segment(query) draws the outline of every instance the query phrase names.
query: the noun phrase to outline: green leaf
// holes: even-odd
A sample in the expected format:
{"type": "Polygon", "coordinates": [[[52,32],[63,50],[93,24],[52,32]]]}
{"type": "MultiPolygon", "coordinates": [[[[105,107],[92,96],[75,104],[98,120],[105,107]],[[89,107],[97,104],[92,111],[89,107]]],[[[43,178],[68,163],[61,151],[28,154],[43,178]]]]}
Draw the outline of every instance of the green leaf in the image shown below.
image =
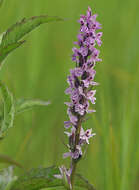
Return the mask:
{"type": "Polygon", "coordinates": [[[15,111],[14,106],[13,96],[12,95],[9,91],[5,84],[0,81],[0,90],[2,95],[4,106],[3,117],[0,128],[0,137],[3,137],[4,133],[10,128],[13,126],[14,115],[15,111]]]}
{"type": "Polygon", "coordinates": [[[18,22],[9,28],[5,34],[3,35],[2,44],[1,42],[1,47],[4,47],[17,42],[24,36],[28,33],[30,32],[37,27],[42,24],[54,21],[62,21],[62,19],[57,17],[52,17],[44,15],[45,16],[35,16],[28,19],[23,19],[19,22],[18,22]]]}
{"type": "Polygon", "coordinates": [[[18,179],[14,184],[11,189],[12,190],[26,190],[24,189],[31,190],[38,190],[42,188],[54,187],[63,186],[62,181],[62,180],[57,179],[53,176],[58,173],[59,173],[59,169],[55,167],[51,167],[47,168],[41,168],[33,169],[30,171],[26,173],[22,176],[18,178],[18,179]]]}
{"type": "Polygon", "coordinates": [[[50,104],[50,102],[48,102],[40,100],[25,99],[20,99],[16,101],[15,106],[15,114],[18,114],[33,108],[33,107],[38,106],[46,106],[50,104]]]}
{"type": "MultiPolygon", "coordinates": [[[[53,187],[55,188],[50,188],[40,189],[43,190],[66,190],[66,188],[64,187],[53,187]]],[[[77,187],[78,186],[74,187],[74,190],[87,190],[85,188],[77,187]]]]}
{"type": "MultiPolygon", "coordinates": [[[[65,187],[53,187],[49,188],[44,188],[40,190],[65,190],[65,187]]],[[[81,190],[82,190],[82,189],[81,188],[81,190]]]]}
{"type": "Polygon", "coordinates": [[[0,154],[0,163],[7,163],[11,165],[14,165],[20,168],[23,168],[23,166],[14,160],[9,157],[10,156],[0,154]]]}
{"type": "Polygon", "coordinates": [[[44,15],[42,16],[35,16],[28,19],[25,19],[25,18],[13,25],[3,34],[0,46],[0,66],[1,68],[2,64],[3,61],[9,53],[18,47],[23,44],[24,41],[18,41],[20,40],[27,34],[37,27],[42,24],[51,22],[56,21],[62,21],[62,19],[57,17],[52,17],[44,15]]]}
{"type": "Polygon", "coordinates": [[[5,47],[0,50],[0,69],[2,65],[1,66],[2,61],[6,58],[8,54],[23,44],[25,41],[19,41],[21,42],[14,43],[9,45],[5,47]]]}
{"type": "Polygon", "coordinates": [[[88,182],[88,180],[81,175],[80,174],[76,174],[75,181],[75,186],[84,188],[90,190],[95,190],[94,186],[88,182]]]}
{"type": "MultiPolygon", "coordinates": [[[[55,178],[54,175],[58,174],[60,173],[58,168],[56,167],[51,167],[47,168],[41,168],[33,169],[27,173],[20,177],[18,179],[13,185],[11,189],[12,190],[26,190],[24,189],[31,190],[38,190],[42,189],[47,190],[62,190],[66,189],[66,188],[63,183],[63,180],[55,178]]],[[[81,175],[77,174],[75,178],[75,190],[95,190],[92,185],[89,184],[87,180],[82,177],[81,175]]]]}

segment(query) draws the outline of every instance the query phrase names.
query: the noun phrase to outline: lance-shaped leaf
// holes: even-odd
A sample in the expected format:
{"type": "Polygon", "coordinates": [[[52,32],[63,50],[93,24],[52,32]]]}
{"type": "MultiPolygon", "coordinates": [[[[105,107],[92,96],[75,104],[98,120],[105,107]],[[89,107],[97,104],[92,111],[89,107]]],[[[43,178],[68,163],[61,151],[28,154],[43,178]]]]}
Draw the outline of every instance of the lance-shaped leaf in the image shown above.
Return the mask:
{"type": "Polygon", "coordinates": [[[19,42],[11,44],[5,47],[0,49],[0,69],[1,67],[1,62],[5,59],[7,55],[15,49],[22,45],[25,41],[19,41],[19,42]]]}
{"type": "Polygon", "coordinates": [[[0,137],[3,137],[4,133],[11,127],[13,126],[14,115],[15,111],[14,107],[14,103],[12,94],[10,93],[6,85],[0,81],[0,91],[2,95],[3,103],[4,104],[3,117],[0,124],[1,124],[0,127],[0,137]]]}
{"type": "Polygon", "coordinates": [[[45,16],[35,16],[28,19],[23,19],[19,22],[18,22],[12,26],[3,34],[0,46],[0,66],[2,66],[2,63],[3,61],[9,53],[18,47],[23,44],[24,41],[20,41],[23,37],[37,27],[42,24],[51,22],[56,21],[62,21],[62,19],[57,17],[52,17],[44,15],[45,16]],[[10,51],[8,50],[6,49],[10,49],[10,51]]]}
{"type": "Polygon", "coordinates": [[[60,180],[55,178],[54,175],[55,174],[59,172],[59,169],[55,167],[52,167],[48,168],[39,168],[33,169],[30,171],[26,173],[22,176],[18,178],[18,179],[15,183],[11,189],[12,190],[26,190],[24,189],[33,190],[38,190],[42,188],[51,187],[63,187],[62,180],[60,180]]]}
{"type": "Polygon", "coordinates": [[[88,180],[81,175],[80,174],[76,174],[75,179],[75,186],[77,187],[84,188],[90,190],[96,190],[92,184],[90,184],[88,180]]]}
{"type": "Polygon", "coordinates": [[[40,100],[35,99],[37,100],[29,99],[20,99],[16,101],[15,104],[15,114],[18,114],[33,108],[33,107],[40,106],[46,106],[50,104],[49,100],[48,102],[40,100]]]}
{"type": "MultiPolygon", "coordinates": [[[[67,189],[64,185],[63,180],[59,179],[58,179],[53,175],[59,174],[59,169],[55,167],[51,167],[47,168],[43,168],[33,169],[29,172],[18,178],[18,179],[13,185],[11,189],[12,190],[26,190],[24,189],[31,190],[38,190],[46,188],[44,189],[47,190],[62,190],[67,189]]],[[[87,180],[86,180],[82,177],[80,175],[76,175],[75,182],[75,190],[94,190],[93,186],[89,184],[87,180]]]]}

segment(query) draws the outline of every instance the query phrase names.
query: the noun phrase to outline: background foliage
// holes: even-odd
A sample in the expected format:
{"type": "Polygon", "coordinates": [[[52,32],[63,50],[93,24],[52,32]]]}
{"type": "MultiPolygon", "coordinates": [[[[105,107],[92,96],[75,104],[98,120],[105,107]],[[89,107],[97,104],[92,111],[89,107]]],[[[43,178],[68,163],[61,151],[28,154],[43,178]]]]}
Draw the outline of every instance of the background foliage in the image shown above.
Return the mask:
{"type": "MultiPolygon", "coordinates": [[[[137,189],[139,174],[139,151],[138,147],[139,131],[139,119],[138,115],[139,99],[139,68],[138,63],[139,57],[138,50],[139,16],[138,12],[139,4],[137,0],[132,1],[128,0],[104,0],[106,1],[98,0],[56,0],[52,1],[48,0],[26,0],[22,1],[16,0],[5,0],[3,7],[0,10],[0,33],[6,30],[8,26],[25,17],[44,14],[60,16],[67,19],[65,22],[52,23],[42,26],[30,35],[26,43],[7,58],[4,67],[0,74],[0,78],[8,85],[10,90],[16,94],[16,98],[20,97],[33,98],[39,98],[52,101],[51,105],[45,108],[37,108],[33,111],[18,116],[14,122],[15,126],[9,131],[9,135],[1,143],[1,153],[6,154],[28,168],[40,166],[50,166],[54,164],[59,165],[63,163],[61,156],[65,149],[62,141],[66,140],[63,134],[63,121],[67,118],[66,111],[66,106],[62,103],[69,98],[64,95],[64,91],[67,87],[66,78],[70,68],[74,66],[71,61],[71,50],[76,37],[79,26],[76,21],[80,15],[84,13],[89,5],[99,14],[98,20],[103,24],[103,45],[101,52],[103,64],[97,64],[97,75],[96,80],[101,84],[97,89],[97,94],[96,113],[90,117],[86,124],[87,127],[91,127],[98,134],[91,143],[89,147],[87,156],[82,161],[79,166],[79,171],[95,185],[97,190],[125,190],[137,189]]],[[[1,168],[5,165],[0,164],[1,168]]],[[[19,173],[20,169],[15,172],[19,173]]]]}

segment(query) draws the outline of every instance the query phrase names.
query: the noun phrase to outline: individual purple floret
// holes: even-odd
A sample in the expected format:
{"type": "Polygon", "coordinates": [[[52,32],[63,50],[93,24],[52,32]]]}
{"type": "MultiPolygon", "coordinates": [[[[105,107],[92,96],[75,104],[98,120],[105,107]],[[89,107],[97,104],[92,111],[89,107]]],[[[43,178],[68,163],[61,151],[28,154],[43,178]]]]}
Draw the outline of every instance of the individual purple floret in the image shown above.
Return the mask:
{"type": "Polygon", "coordinates": [[[55,174],[54,177],[58,179],[64,179],[65,181],[65,183],[69,184],[70,190],[72,188],[71,183],[70,176],[72,171],[71,170],[71,169],[68,170],[64,167],[66,166],[61,166],[60,168],[59,166],[60,174],[55,174]]]}
{"type": "Polygon", "coordinates": [[[99,57],[99,51],[96,46],[101,46],[101,40],[102,32],[95,32],[99,29],[101,29],[101,25],[96,20],[97,15],[92,15],[91,8],[89,7],[86,15],[81,15],[79,22],[80,24],[80,31],[77,37],[78,41],[74,43],[79,47],[74,47],[73,50],[72,61],[76,62],[76,67],[70,70],[70,74],[67,79],[69,86],[66,90],[65,93],[70,95],[71,101],[65,103],[68,107],[67,112],[70,120],[64,123],[67,129],[71,127],[71,132],[65,132],[69,138],[69,152],[64,154],[63,158],[70,156],[74,159],[78,159],[82,154],[81,147],[85,144],[89,144],[89,139],[95,135],[92,133],[92,129],[87,129],[89,130],[84,131],[81,125],[79,126],[79,124],[82,119],[87,113],[92,113],[96,111],[90,108],[90,103],[94,105],[96,100],[95,96],[96,90],[94,90],[94,86],[98,85],[98,83],[94,81],[95,76],[96,72],[94,68],[95,68],[96,62],[100,62],[101,60],[99,57]],[[80,126],[78,143],[76,139],[77,133],[76,133],[80,126]]]}

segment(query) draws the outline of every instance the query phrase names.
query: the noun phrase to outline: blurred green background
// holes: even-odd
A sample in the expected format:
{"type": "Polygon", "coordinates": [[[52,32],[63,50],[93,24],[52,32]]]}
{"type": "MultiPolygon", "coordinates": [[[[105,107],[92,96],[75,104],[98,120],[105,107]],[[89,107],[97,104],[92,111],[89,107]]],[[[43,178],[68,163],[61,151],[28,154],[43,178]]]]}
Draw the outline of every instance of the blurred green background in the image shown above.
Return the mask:
{"type": "Polygon", "coordinates": [[[51,23],[42,26],[30,34],[27,38],[27,42],[7,58],[2,71],[0,74],[0,79],[3,79],[17,98],[23,97],[30,98],[40,98],[45,100],[49,100],[53,103],[47,107],[37,108],[31,111],[18,116],[15,120],[15,125],[9,132],[9,134],[1,144],[0,148],[0,152],[7,155],[21,163],[27,168],[42,166],[61,165],[63,162],[68,165],[69,160],[62,160],[62,153],[67,151],[61,141],[68,142],[63,133],[63,122],[67,119],[66,108],[63,102],[68,100],[68,96],[65,96],[64,91],[67,87],[66,78],[71,67],[74,67],[71,58],[73,43],[76,39],[79,28],[77,21],[80,15],[85,13],[88,6],[91,6],[95,13],[99,14],[98,20],[103,24],[103,46],[101,49],[101,56],[104,62],[96,66],[97,73],[96,78],[100,85],[97,89],[96,113],[92,115],[86,124],[86,127],[91,128],[97,133],[96,137],[91,142],[86,156],[80,163],[77,170],[87,178],[94,184],[97,190],[134,190],[138,189],[139,183],[139,150],[138,146],[139,142],[139,82],[139,20],[139,0],[121,0],[52,0],[54,1],[46,0],[5,0],[3,7],[0,10],[0,34],[4,31],[11,25],[22,18],[37,15],[47,14],[51,16],[59,16],[67,19],[63,22],[51,23]]]}

